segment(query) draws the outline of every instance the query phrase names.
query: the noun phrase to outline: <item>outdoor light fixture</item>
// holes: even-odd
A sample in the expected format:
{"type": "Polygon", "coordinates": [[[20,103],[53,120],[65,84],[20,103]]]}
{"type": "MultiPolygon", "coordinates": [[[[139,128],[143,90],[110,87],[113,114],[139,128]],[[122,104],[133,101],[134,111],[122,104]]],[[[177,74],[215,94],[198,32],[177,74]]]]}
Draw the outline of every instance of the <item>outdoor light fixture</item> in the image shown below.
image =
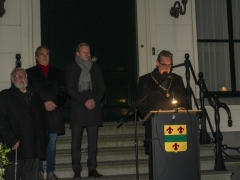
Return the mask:
{"type": "Polygon", "coordinates": [[[189,0],[182,0],[181,3],[183,4],[184,10],[183,10],[181,5],[179,1],[176,1],[174,4],[174,5],[170,10],[171,17],[172,16],[176,18],[178,18],[180,13],[180,15],[184,15],[186,12],[186,5],[188,1],[189,0]]]}

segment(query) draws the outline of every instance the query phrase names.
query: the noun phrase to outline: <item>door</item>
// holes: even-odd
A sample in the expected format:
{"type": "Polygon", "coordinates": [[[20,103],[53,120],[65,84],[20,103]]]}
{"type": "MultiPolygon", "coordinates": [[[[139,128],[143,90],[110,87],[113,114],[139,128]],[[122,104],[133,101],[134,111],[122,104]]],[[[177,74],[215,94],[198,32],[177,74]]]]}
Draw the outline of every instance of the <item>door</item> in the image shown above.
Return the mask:
{"type": "MultiPolygon", "coordinates": [[[[81,41],[90,44],[92,56],[101,67],[106,85],[106,94],[102,102],[103,121],[115,121],[123,117],[135,101],[137,81],[137,66],[136,23],[135,0],[66,0],[62,1],[56,0],[41,0],[41,29],[42,45],[47,45],[50,49],[50,64],[65,71],[67,65],[74,60],[76,47],[81,41]]],[[[70,101],[68,98],[65,104],[65,120],[68,121],[70,109],[70,101]]]]}

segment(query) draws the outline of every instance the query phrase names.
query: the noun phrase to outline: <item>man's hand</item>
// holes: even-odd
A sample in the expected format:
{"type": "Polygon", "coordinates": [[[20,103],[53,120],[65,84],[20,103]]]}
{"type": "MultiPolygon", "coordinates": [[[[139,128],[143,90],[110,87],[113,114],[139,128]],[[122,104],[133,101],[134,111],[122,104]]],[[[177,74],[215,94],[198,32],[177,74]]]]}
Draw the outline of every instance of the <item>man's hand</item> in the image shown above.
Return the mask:
{"type": "Polygon", "coordinates": [[[12,148],[12,150],[15,150],[19,147],[20,141],[18,141],[12,148]]]}
{"type": "Polygon", "coordinates": [[[55,103],[51,101],[48,101],[44,103],[45,107],[47,111],[52,111],[57,107],[55,103]]]}
{"type": "Polygon", "coordinates": [[[90,110],[94,108],[95,107],[95,103],[94,99],[90,99],[86,101],[85,106],[90,110]]]}

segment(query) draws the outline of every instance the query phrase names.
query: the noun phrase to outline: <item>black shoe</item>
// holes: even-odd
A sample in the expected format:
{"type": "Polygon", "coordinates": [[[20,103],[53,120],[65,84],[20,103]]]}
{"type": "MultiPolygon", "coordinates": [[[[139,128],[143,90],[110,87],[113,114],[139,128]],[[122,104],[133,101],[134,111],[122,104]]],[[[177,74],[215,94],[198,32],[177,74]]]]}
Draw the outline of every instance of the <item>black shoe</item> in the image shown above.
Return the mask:
{"type": "Polygon", "coordinates": [[[88,177],[100,177],[104,175],[98,173],[96,169],[94,169],[90,172],[89,173],[88,177]]]}
{"type": "Polygon", "coordinates": [[[82,171],[78,170],[74,172],[74,177],[73,175],[74,180],[76,178],[81,178],[81,172],[82,171]]]}

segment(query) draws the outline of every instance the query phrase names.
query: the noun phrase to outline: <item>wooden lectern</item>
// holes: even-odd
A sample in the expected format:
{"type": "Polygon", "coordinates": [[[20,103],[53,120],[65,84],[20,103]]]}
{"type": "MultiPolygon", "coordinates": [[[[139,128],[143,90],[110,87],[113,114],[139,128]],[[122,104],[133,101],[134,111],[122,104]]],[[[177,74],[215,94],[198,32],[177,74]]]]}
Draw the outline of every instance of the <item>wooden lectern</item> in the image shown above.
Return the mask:
{"type": "Polygon", "coordinates": [[[170,110],[164,111],[160,111],[152,111],[142,120],[145,121],[145,128],[147,128],[149,132],[146,139],[149,143],[149,180],[200,180],[200,163],[199,140],[199,126],[197,114],[201,110],[170,110]]]}

